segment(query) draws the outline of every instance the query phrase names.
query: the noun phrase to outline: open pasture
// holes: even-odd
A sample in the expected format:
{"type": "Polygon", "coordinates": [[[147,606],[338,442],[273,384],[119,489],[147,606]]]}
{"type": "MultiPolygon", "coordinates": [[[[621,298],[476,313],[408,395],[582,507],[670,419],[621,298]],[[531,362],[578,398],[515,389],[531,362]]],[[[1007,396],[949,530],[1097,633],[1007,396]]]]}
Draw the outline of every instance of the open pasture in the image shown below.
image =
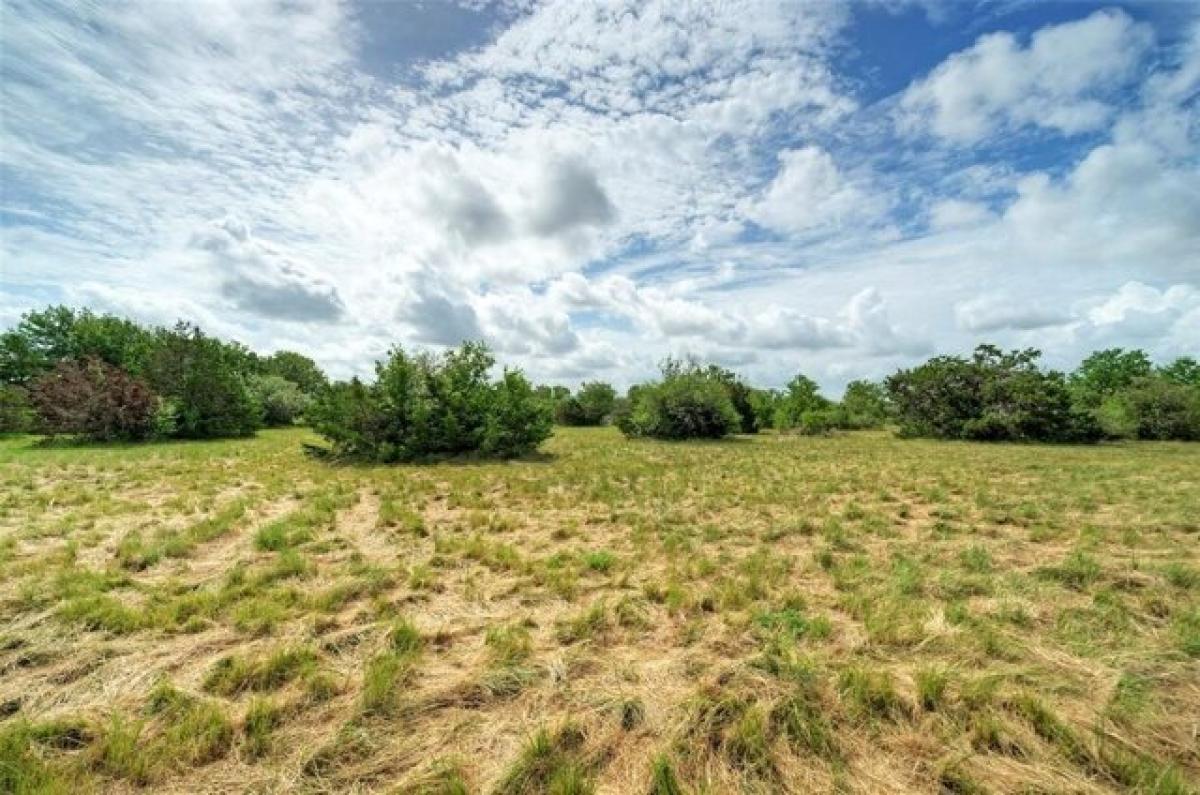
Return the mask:
{"type": "Polygon", "coordinates": [[[559,429],[534,460],[382,467],[334,466],[304,456],[305,430],[268,431],[248,440],[75,448],[38,448],[29,437],[0,441],[0,791],[662,793],[687,792],[1194,792],[1200,779],[1200,448],[1170,442],[1090,447],[993,445],[898,440],[882,432],[817,438],[769,434],[710,443],[629,442],[613,429],[559,429]]]}

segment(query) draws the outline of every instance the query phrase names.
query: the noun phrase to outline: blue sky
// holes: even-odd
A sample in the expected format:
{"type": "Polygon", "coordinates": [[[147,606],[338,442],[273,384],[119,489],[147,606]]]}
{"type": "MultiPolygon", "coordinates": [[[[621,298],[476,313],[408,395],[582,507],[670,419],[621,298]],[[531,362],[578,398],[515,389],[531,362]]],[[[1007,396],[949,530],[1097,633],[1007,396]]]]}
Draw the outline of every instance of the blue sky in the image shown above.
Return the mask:
{"type": "Polygon", "coordinates": [[[363,374],[392,343],[437,347],[480,336],[536,379],[571,384],[590,377],[626,384],[650,375],[663,355],[690,353],[735,367],[758,383],[779,384],[801,369],[833,393],[854,377],[877,377],[934,353],[967,351],[978,341],[1042,348],[1052,366],[1069,367],[1092,348],[1143,346],[1159,359],[1200,351],[1200,3],[868,2],[341,2],[250,0],[139,4],[15,2],[0,4],[0,325],[53,301],[85,305],[161,324],[183,317],[264,351],[287,347],[309,352],[336,375],[363,374]]]}

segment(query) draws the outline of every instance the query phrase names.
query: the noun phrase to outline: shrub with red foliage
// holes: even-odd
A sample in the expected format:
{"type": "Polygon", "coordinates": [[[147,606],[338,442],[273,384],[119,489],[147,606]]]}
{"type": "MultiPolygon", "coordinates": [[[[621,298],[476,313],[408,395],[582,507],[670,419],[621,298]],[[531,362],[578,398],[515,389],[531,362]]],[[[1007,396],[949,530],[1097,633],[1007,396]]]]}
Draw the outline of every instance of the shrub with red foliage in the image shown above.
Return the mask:
{"type": "Polygon", "coordinates": [[[30,390],[29,398],[38,416],[38,430],[49,435],[74,435],[95,441],[140,440],[152,435],[158,403],[156,396],[146,384],[114,366],[95,358],[82,360],[62,360],[50,371],[37,379],[30,390]]]}

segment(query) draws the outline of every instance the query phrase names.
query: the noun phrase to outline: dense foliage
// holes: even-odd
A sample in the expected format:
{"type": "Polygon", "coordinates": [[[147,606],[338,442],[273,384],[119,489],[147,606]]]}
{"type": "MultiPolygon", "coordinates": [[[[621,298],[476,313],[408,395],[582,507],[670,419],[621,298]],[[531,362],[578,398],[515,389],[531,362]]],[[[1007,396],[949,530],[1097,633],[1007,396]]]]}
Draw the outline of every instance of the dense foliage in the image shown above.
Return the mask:
{"type": "MultiPolygon", "coordinates": [[[[207,336],[194,326],[182,324],[170,329],[145,327],[127,319],[59,306],[26,314],[14,328],[0,335],[0,382],[4,385],[0,422],[3,430],[32,430],[52,434],[68,434],[91,440],[159,436],[190,438],[216,438],[251,434],[263,424],[286,424],[294,421],[314,394],[325,387],[326,380],[311,358],[285,350],[263,358],[241,345],[207,336]],[[112,414],[120,400],[112,391],[131,383],[148,393],[155,409],[148,429],[136,424],[127,427],[112,414]],[[21,409],[26,387],[32,396],[53,394],[57,403],[44,399],[28,400],[29,410],[21,409]]],[[[131,409],[127,406],[116,414],[127,418],[131,409]]]]}
{"type": "Polygon", "coordinates": [[[145,382],[130,376],[122,370],[95,357],[88,357],[82,360],[64,359],[34,381],[30,391],[30,399],[40,418],[40,430],[49,435],[67,434],[97,441],[134,441],[149,438],[154,433],[158,400],[145,382]]]}
{"type": "Polygon", "coordinates": [[[703,368],[697,362],[668,359],[662,364],[662,380],[637,386],[630,390],[628,411],[619,419],[619,427],[628,436],[666,439],[719,438],[740,429],[742,420],[731,399],[730,392],[718,368],[703,368]]]}
{"type": "Polygon", "coordinates": [[[205,335],[195,326],[180,324],[173,329],[157,331],[148,369],[148,379],[152,387],[169,402],[176,416],[174,434],[182,438],[212,438],[242,436],[253,433],[262,423],[262,410],[247,385],[251,359],[249,352],[240,346],[229,344],[205,335]]]}
{"type": "Polygon", "coordinates": [[[591,382],[582,384],[577,394],[561,396],[554,404],[554,415],[556,423],[569,426],[597,426],[605,423],[610,417],[615,406],[616,392],[610,384],[602,382],[591,382]]]}
{"type": "Polygon", "coordinates": [[[812,434],[895,425],[902,435],[992,441],[1092,442],[1102,439],[1200,440],[1200,362],[1189,356],[1156,366],[1144,351],[1113,348],[1092,353],[1069,375],[1039,367],[1040,351],[979,346],[971,356],[939,356],[888,377],[884,383],[852,381],[839,402],[823,396],[815,380],[799,372],[783,389],[756,389],[731,370],[690,360],[667,359],[660,380],[635,386],[622,398],[604,381],[585,382],[575,394],[561,385],[532,388],[518,372],[492,383],[486,374],[495,362],[482,344],[471,344],[441,358],[396,352],[378,368],[378,382],[331,384],[312,359],[291,350],[261,356],[239,343],[219,340],[184,322],[172,328],[148,327],[116,316],[58,306],[25,314],[15,327],[0,335],[0,433],[36,432],[95,440],[160,437],[209,438],[249,435],[262,426],[285,426],[317,416],[338,453],[383,461],[476,451],[489,455],[512,456],[534,449],[545,436],[547,417],[562,425],[616,425],[628,435],[669,439],[712,438],[767,429],[812,434]]]}
{"type": "Polygon", "coordinates": [[[881,384],[863,380],[857,380],[849,383],[846,387],[840,407],[841,416],[844,427],[857,429],[882,427],[888,420],[891,412],[886,390],[881,384]]]}
{"type": "Polygon", "coordinates": [[[277,375],[253,375],[247,380],[250,393],[261,409],[263,423],[268,427],[281,427],[294,424],[302,417],[312,400],[297,383],[277,375]]]}
{"type": "Polygon", "coordinates": [[[33,426],[34,420],[33,410],[29,403],[27,390],[21,386],[9,384],[0,384],[0,434],[28,432],[33,426]]]}
{"type": "Polygon", "coordinates": [[[777,402],[774,419],[774,427],[781,429],[815,430],[817,426],[825,426],[830,424],[825,413],[831,408],[831,401],[820,395],[817,383],[803,374],[797,374],[788,384],[777,402]]]}
{"type": "Polygon", "coordinates": [[[413,461],[435,456],[472,453],[501,458],[516,457],[533,451],[551,432],[551,411],[520,372],[507,370],[498,381],[489,380],[488,373],[496,361],[482,343],[468,343],[439,357],[428,353],[410,355],[397,346],[385,361],[376,364],[376,381],[368,386],[356,380],[332,386],[308,411],[312,426],[332,443],[332,454],[341,457],[382,462],[413,461]]]}
{"type": "Polygon", "coordinates": [[[328,385],[328,378],[312,359],[296,352],[283,350],[262,359],[258,369],[262,375],[278,377],[292,383],[305,395],[313,397],[328,385]]]}
{"type": "Polygon", "coordinates": [[[1200,440],[1200,387],[1179,382],[1160,375],[1137,378],[1125,389],[1116,393],[1103,402],[1097,411],[1099,421],[1106,435],[1112,438],[1135,438],[1149,440],[1169,440],[1192,441],[1200,440]]]}
{"type": "Polygon", "coordinates": [[[1102,433],[1094,417],[1074,403],[1064,375],[1054,371],[1043,371],[1036,365],[1041,352],[1031,349],[1005,352],[991,345],[980,345],[970,359],[954,356],[938,356],[915,368],[900,371],[887,379],[887,388],[894,406],[902,435],[993,441],[1030,441],[1083,442],[1096,440],[1102,433]]]}

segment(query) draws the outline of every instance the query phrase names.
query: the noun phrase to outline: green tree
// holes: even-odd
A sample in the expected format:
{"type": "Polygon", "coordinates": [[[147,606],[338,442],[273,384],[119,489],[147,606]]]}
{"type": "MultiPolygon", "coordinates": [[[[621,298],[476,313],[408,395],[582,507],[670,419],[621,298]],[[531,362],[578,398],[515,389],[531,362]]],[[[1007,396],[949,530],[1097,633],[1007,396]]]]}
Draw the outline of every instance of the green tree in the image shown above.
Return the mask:
{"type": "Polygon", "coordinates": [[[254,398],[261,407],[264,424],[269,427],[282,427],[292,425],[301,418],[312,399],[295,383],[285,378],[274,375],[250,375],[246,381],[254,398]]]}
{"type": "Polygon", "coordinates": [[[575,395],[568,394],[555,402],[554,413],[555,419],[559,424],[571,426],[600,426],[611,414],[615,405],[616,393],[612,386],[603,382],[589,382],[581,385],[579,392],[575,395]]]}
{"type": "Polygon", "coordinates": [[[830,401],[820,394],[818,384],[803,374],[797,374],[787,385],[776,407],[774,427],[782,429],[798,428],[801,424],[803,415],[808,412],[826,409],[831,405],[830,401]]]}
{"type": "Polygon", "coordinates": [[[108,314],[98,315],[87,309],[77,311],[65,306],[51,306],[44,310],[26,313],[16,327],[0,336],[0,380],[6,383],[26,383],[52,368],[57,362],[69,359],[97,358],[134,375],[142,374],[152,342],[152,334],[132,321],[108,314]]]}
{"type": "Polygon", "coordinates": [[[1070,386],[1079,404],[1090,409],[1095,409],[1108,397],[1130,386],[1137,379],[1150,375],[1152,370],[1151,361],[1144,351],[1113,348],[1095,352],[1088,356],[1070,376],[1070,386]]]}
{"type": "Polygon", "coordinates": [[[280,350],[260,360],[260,371],[265,375],[276,376],[292,382],[306,395],[314,396],[329,384],[325,374],[311,358],[292,351],[280,350]]]}
{"type": "Polygon", "coordinates": [[[751,388],[748,398],[749,403],[754,415],[755,427],[760,430],[775,427],[775,419],[779,405],[782,399],[782,395],[778,390],[770,389],[751,388]]]}
{"type": "Polygon", "coordinates": [[[879,428],[887,421],[889,413],[887,394],[882,384],[861,380],[849,382],[845,390],[841,404],[846,426],[853,428],[879,428]]]}
{"type": "Polygon", "coordinates": [[[5,333],[0,343],[0,373],[6,383],[20,384],[27,383],[54,366],[56,362],[70,358],[76,358],[78,354],[72,333],[76,319],[75,311],[65,306],[51,306],[44,310],[25,313],[15,329],[5,333]]]}
{"type": "Polygon", "coordinates": [[[1200,362],[1189,356],[1185,356],[1176,359],[1169,364],[1158,369],[1157,374],[1163,378],[1173,383],[1196,388],[1200,388],[1200,362]]]}
{"type": "Polygon", "coordinates": [[[156,334],[146,371],[147,379],[156,392],[170,402],[176,416],[176,435],[186,438],[216,438],[250,435],[261,425],[261,409],[245,382],[251,357],[243,345],[229,344],[203,334],[199,328],[180,322],[172,330],[160,329],[156,334]]]}
{"type": "Polygon", "coordinates": [[[529,453],[551,433],[550,409],[518,371],[508,371],[495,383],[487,377],[495,361],[483,343],[466,343],[460,348],[437,357],[427,353],[409,354],[399,347],[393,349],[385,361],[376,363],[376,381],[368,386],[356,380],[326,389],[308,413],[312,427],[331,442],[333,455],[384,462],[411,461],[437,456],[474,452],[505,458],[529,453]]]}

